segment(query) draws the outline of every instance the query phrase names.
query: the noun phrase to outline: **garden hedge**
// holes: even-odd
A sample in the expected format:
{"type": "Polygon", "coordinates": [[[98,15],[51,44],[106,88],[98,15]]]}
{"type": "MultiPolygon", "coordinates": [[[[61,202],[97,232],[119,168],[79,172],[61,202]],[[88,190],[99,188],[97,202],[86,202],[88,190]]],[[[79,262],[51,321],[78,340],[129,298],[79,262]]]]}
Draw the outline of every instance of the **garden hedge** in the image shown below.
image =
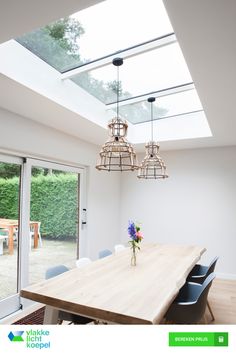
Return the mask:
{"type": "MultiPolygon", "coordinates": [[[[34,221],[41,221],[41,233],[45,236],[58,237],[67,236],[76,237],[78,206],[78,177],[74,174],[61,174],[59,175],[52,175],[32,177],[31,182],[31,212],[30,219],[34,221]]],[[[0,178],[0,218],[16,219],[18,215],[18,199],[19,181],[17,177],[14,177],[10,179],[4,179],[0,178]]]]}

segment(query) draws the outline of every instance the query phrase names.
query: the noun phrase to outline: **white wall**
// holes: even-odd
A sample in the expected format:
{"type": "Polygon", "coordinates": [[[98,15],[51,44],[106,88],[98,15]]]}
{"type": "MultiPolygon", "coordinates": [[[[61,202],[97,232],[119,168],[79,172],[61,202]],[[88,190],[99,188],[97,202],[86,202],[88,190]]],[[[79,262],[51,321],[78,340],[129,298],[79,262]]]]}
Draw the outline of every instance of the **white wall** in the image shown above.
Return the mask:
{"type": "Polygon", "coordinates": [[[167,165],[170,178],[165,180],[138,180],[135,174],[130,173],[122,176],[121,189],[121,241],[126,242],[128,237],[126,231],[128,219],[141,222],[145,242],[152,241],[163,243],[174,243],[197,244],[207,247],[207,251],[201,262],[207,262],[216,255],[221,256],[216,271],[229,275],[233,274],[236,278],[236,263],[235,259],[236,239],[236,147],[226,147],[224,148],[215,148],[166,152],[161,154],[167,165]]]}
{"type": "Polygon", "coordinates": [[[100,172],[96,171],[95,166],[99,150],[97,146],[87,143],[4,110],[0,110],[0,122],[1,132],[0,149],[16,151],[25,156],[29,155],[55,161],[88,165],[88,220],[87,233],[89,248],[89,256],[95,259],[99,249],[104,248],[112,248],[116,242],[127,242],[127,221],[131,219],[142,222],[142,227],[146,241],[200,244],[207,248],[207,252],[202,261],[208,262],[215,254],[221,256],[217,268],[218,272],[236,275],[235,251],[236,247],[236,224],[235,211],[236,189],[236,147],[217,148],[176,151],[162,153],[167,165],[170,178],[162,181],[144,181],[138,180],[135,173],[126,173],[122,174],[120,187],[120,174],[100,172]]]}
{"type": "Polygon", "coordinates": [[[112,248],[118,239],[119,229],[119,211],[120,189],[120,175],[115,173],[98,172],[95,168],[99,151],[98,147],[60,132],[4,110],[0,108],[0,127],[1,131],[0,150],[7,150],[19,152],[23,156],[29,156],[41,157],[52,161],[65,162],[75,164],[82,164],[88,166],[87,197],[87,205],[88,213],[87,218],[88,256],[94,259],[97,258],[98,251],[102,248],[112,248]]]}

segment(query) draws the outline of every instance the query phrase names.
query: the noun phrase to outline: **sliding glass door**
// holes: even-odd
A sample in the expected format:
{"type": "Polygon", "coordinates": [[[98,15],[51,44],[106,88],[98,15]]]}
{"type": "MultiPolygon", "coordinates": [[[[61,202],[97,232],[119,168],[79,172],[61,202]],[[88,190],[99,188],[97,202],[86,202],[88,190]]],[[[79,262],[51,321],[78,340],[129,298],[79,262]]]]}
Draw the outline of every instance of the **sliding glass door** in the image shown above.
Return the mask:
{"type": "Polygon", "coordinates": [[[19,293],[22,288],[45,279],[45,274],[48,268],[61,264],[71,268],[75,267],[75,262],[79,255],[81,247],[85,253],[86,243],[86,237],[80,237],[85,234],[85,230],[82,226],[82,214],[86,210],[85,197],[85,173],[84,169],[34,159],[9,157],[4,155],[0,156],[0,319],[16,311],[27,304],[26,300],[20,298],[19,293]]]}
{"type": "Polygon", "coordinates": [[[21,173],[23,160],[11,157],[0,155],[0,318],[20,309],[20,303],[18,294],[19,286],[19,270],[18,266],[19,262],[19,231],[21,187],[21,173]]]}
{"type": "Polygon", "coordinates": [[[47,269],[62,264],[70,268],[74,267],[78,253],[79,241],[79,219],[80,181],[80,174],[74,169],[50,163],[42,162],[32,161],[31,178],[30,209],[30,242],[29,265],[29,284],[33,284],[43,280],[47,269]]]}

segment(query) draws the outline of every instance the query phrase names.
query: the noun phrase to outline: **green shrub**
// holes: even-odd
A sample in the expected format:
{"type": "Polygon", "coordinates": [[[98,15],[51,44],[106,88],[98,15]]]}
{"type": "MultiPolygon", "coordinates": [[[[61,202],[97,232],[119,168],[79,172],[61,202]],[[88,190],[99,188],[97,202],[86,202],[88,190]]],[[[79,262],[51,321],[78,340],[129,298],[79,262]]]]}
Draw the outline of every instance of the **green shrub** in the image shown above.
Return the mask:
{"type": "MultiPolygon", "coordinates": [[[[32,177],[31,182],[31,212],[30,219],[33,221],[41,221],[41,235],[58,237],[65,236],[70,236],[75,237],[77,233],[78,195],[78,179],[76,175],[68,174],[63,174],[59,175],[52,175],[32,177]]],[[[12,219],[16,219],[18,214],[18,199],[19,181],[17,177],[10,179],[0,179],[0,217],[12,219]]]]}
{"type": "Polygon", "coordinates": [[[19,178],[17,177],[12,177],[14,178],[6,179],[0,178],[0,217],[2,218],[13,219],[17,219],[18,217],[19,203],[19,178]]]}

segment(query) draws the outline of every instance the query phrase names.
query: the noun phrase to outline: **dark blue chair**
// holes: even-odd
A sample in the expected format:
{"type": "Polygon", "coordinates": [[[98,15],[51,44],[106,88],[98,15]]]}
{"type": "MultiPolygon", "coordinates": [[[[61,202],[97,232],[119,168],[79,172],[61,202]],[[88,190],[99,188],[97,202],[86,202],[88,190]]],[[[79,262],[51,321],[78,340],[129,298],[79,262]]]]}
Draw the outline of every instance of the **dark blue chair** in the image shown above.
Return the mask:
{"type": "MultiPolygon", "coordinates": [[[[218,256],[214,258],[208,266],[205,266],[200,264],[196,264],[188,276],[187,281],[203,284],[203,283],[208,276],[210,274],[214,272],[216,264],[219,258],[218,256]]],[[[213,312],[209,303],[209,301],[207,301],[207,306],[211,315],[213,321],[215,320],[213,312]]]]}
{"type": "Polygon", "coordinates": [[[213,279],[215,278],[215,274],[211,273],[205,280],[202,284],[187,282],[185,284],[180,290],[179,293],[173,303],[172,303],[165,316],[166,321],[177,324],[194,324],[199,323],[203,316],[204,316],[207,304],[207,299],[209,290],[212,284],[213,279]]]}
{"type": "MultiPolygon", "coordinates": [[[[89,318],[74,314],[65,311],[61,311],[60,309],[58,317],[60,325],[63,321],[68,321],[75,324],[86,324],[91,322],[94,320],[89,318]]],[[[63,265],[57,265],[59,266],[52,267],[47,269],[45,275],[45,279],[49,279],[59,275],[69,270],[70,269],[63,265]]]]}
{"type": "Polygon", "coordinates": [[[187,281],[194,282],[201,284],[203,283],[208,276],[210,274],[214,272],[216,264],[219,258],[220,257],[215,257],[208,266],[205,266],[200,264],[196,264],[188,276],[187,281]]]}

